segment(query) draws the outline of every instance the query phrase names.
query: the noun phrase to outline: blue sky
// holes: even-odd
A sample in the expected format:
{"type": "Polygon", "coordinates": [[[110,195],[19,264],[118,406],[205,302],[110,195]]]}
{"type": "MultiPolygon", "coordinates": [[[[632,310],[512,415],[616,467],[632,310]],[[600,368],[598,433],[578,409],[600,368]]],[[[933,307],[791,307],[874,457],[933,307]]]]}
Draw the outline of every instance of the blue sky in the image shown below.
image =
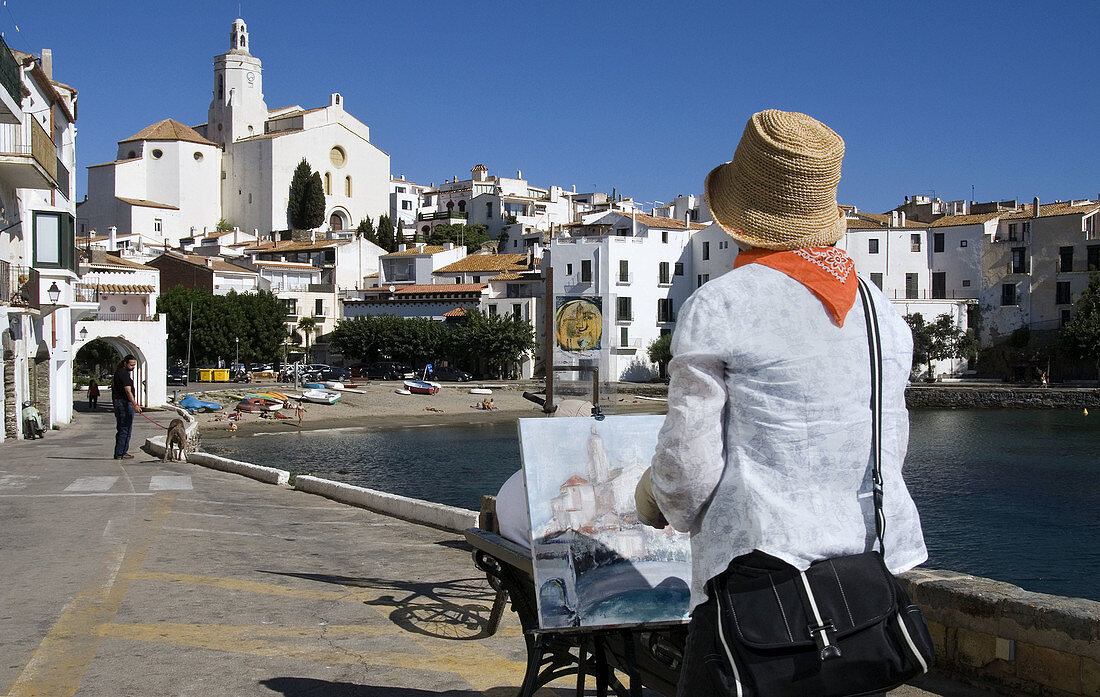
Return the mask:
{"type": "MultiPolygon", "coordinates": [[[[372,141],[391,155],[391,171],[422,183],[468,176],[472,165],[483,162],[493,174],[513,176],[518,168],[533,185],[620,192],[642,201],[666,201],[677,194],[700,193],[706,172],[731,156],[749,114],[765,107],[804,111],[826,122],[845,138],[847,149],[839,198],[866,211],[883,212],[916,193],[962,198],[1023,200],[1098,197],[1100,179],[1094,172],[1100,142],[1098,64],[1093,29],[1100,24],[1100,2],[751,2],[477,2],[242,2],[253,54],[262,59],[267,106],[325,106],[329,92],[342,92],[347,110],[371,127],[372,141]]],[[[79,90],[78,197],[83,196],[87,166],[113,159],[116,142],[167,116],[193,125],[205,121],[212,90],[212,57],[225,51],[238,2],[165,3],[8,0],[0,13],[0,28],[10,46],[26,51],[53,48],[55,78],[79,90]]]]}

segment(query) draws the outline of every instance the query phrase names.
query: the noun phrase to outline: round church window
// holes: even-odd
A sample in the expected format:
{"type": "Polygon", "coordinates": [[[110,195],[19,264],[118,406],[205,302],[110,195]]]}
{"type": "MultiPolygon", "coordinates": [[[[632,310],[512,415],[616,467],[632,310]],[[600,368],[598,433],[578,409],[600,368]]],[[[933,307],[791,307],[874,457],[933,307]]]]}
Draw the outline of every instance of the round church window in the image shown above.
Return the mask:
{"type": "Polygon", "coordinates": [[[346,162],[346,152],[341,146],[334,146],[330,151],[330,160],[335,167],[342,167],[346,162]]]}
{"type": "Polygon", "coordinates": [[[159,149],[154,149],[151,151],[151,155],[153,159],[159,159],[163,156],[163,152],[159,149]]]}
{"type": "Polygon", "coordinates": [[[195,161],[202,161],[204,156],[202,152],[196,151],[193,156],[195,161]]]}

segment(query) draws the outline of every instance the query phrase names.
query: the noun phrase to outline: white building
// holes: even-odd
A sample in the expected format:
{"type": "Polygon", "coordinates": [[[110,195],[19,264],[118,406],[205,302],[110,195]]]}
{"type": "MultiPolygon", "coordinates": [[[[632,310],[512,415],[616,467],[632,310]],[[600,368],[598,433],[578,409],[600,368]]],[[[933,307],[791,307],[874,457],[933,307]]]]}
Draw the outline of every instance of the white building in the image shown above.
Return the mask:
{"type": "Polygon", "coordinates": [[[611,212],[586,215],[584,222],[564,226],[563,233],[551,239],[550,252],[555,296],[600,296],[603,300],[603,329],[599,362],[601,379],[643,381],[656,376],[656,367],[648,360],[647,347],[661,335],[672,331],[678,311],[694,289],[691,239],[704,225],[635,213],[611,212]]]}
{"type": "MultiPolygon", "coordinates": [[[[390,176],[390,195],[389,216],[396,230],[400,222],[405,235],[411,235],[417,230],[418,214],[420,203],[429,187],[404,179],[404,174],[396,177],[390,176]]],[[[374,221],[376,228],[378,220],[374,221]]]]}
{"type": "Polygon", "coordinates": [[[351,230],[366,214],[375,219],[389,210],[389,156],[370,142],[369,128],[345,111],[342,95],[333,92],[327,106],[311,109],[294,106],[268,110],[263,95],[261,61],[250,53],[249,36],[243,19],[232,24],[230,50],[214,59],[213,97],[208,110],[208,122],[192,128],[172,119],[163,120],[120,142],[116,160],[89,168],[88,195],[78,210],[82,232],[116,227],[121,234],[140,233],[177,244],[182,239],[212,231],[222,217],[241,230],[257,230],[263,235],[289,227],[286,214],[288,189],[295,168],[304,157],[321,175],[326,194],[325,231],[351,230]]]}

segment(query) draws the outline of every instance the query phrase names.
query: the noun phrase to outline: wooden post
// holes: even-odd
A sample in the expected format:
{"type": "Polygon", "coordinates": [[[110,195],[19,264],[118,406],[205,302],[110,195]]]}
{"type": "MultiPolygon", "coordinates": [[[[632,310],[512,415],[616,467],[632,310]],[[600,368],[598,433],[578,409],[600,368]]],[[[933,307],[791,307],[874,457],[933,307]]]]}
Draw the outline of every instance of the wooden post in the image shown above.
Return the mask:
{"type": "Polygon", "coordinates": [[[544,304],[544,359],[545,381],[545,402],[543,406],[544,413],[548,414],[554,412],[554,319],[553,270],[550,264],[550,255],[548,251],[543,255],[542,264],[545,281],[544,304]]]}

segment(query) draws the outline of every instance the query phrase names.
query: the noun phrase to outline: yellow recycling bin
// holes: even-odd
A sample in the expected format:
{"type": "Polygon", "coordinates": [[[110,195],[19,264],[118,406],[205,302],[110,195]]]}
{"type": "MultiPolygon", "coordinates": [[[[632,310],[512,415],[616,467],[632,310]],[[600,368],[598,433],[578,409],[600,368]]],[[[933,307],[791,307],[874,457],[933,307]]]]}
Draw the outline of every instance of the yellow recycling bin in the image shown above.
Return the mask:
{"type": "Polygon", "coordinates": [[[213,369],[213,382],[229,382],[229,377],[230,371],[227,369],[213,369]]]}
{"type": "Polygon", "coordinates": [[[209,382],[213,381],[213,369],[199,369],[199,382],[209,382]]]}

